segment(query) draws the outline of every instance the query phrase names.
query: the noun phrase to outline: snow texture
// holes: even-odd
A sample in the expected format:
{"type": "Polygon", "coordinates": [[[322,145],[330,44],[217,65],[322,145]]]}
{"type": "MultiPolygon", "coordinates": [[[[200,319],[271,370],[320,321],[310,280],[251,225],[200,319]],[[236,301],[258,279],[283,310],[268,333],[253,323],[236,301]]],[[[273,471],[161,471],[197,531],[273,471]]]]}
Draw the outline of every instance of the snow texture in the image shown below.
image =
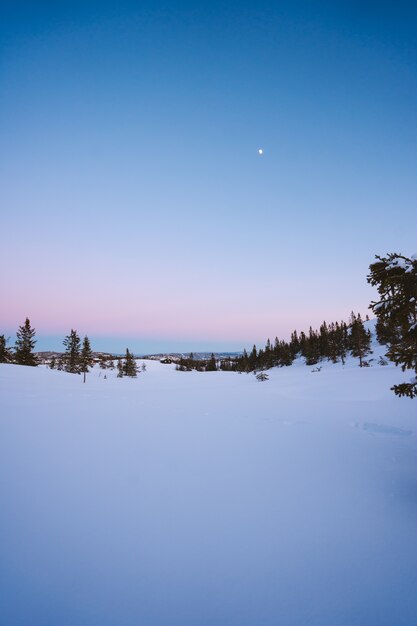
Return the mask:
{"type": "Polygon", "coordinates": [[[269,371],[269,380],[259,384],[252,374],[177,372],[173,366],[147,361],[147,371],[134,379],[116,379],[116,374],[95,369],[82,384],[82,377],[45,369],[0,364],[0,538],[0,623],[9,626],[314,626],[410,626],[417,621],[417,401],[396,397],[389,387],[410,376],[391,366],[362,368],[351,359],[345,367],[324,363],[316,374],[302,364],[269,371]]]}

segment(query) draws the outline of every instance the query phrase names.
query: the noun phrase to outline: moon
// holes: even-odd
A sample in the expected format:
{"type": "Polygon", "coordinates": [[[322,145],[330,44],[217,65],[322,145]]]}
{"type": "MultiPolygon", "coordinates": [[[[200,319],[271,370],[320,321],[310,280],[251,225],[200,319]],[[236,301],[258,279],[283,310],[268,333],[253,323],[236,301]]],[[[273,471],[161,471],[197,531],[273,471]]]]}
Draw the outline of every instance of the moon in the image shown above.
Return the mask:
{"type": "Polygon", "coordinates": [[[263,155],[263,150],[264,149],[260,148],[259,147],[258,152],[259,155],[263,155]]]}

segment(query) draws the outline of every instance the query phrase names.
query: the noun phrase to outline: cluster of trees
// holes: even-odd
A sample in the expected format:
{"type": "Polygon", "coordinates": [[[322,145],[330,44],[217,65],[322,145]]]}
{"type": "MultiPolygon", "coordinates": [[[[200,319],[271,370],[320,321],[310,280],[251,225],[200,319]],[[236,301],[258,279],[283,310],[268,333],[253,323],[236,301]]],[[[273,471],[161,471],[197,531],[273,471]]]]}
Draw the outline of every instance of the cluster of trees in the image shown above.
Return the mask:
{"type": "MultiPolygon", "coordinates": [[[[76,330],[71,329],[70,334],[65,337],[63,343],[66,351],[57,358],[53,356],[49,364],[50,368],[77,374],[84,374],[84,382],[86,374],[94,364],[93,354],[89,338],[86,335],[82,341],[76,330]]],[[[31,326],[30,321],[27,317],[25,323],[17,330],[14,348],[6,346],[8,342],[4,334],[0,336],[0,363],[13,363],[21,365],[34,366],[39,365],[37,357],[33,352],[36,342],[35,336],[36,332],[31,326]]],[[[132,353],[127,348],[124,359],[118,359],[118,377],[136,377],[138,371],[136,362],[132,353]]],[[[113,359],[102,355],[99,359],[101,369],[115,369],[113,359]]],[[[142,371],[146,370],[146,366],[142,366],[142,371]]]]}
{"type": "Polygon", "coordinates": [[[403,383],[393,386],[392,389],[397,396],[417,397],[417,254],[410,258],[397,253],[390,253],[386,257],[376,256],[376,261],[370,265],[370,271],[367,278],[369,283],[377,288],[380,300],[372,302],[370,306],[377,318],[376,332],[378,340],[387,346],[388,350],[386,356],[396,364],[401,366],[403,371],[410,370],[414,372],[413,378],[407,383],[403,383]]]}
{"type": "Polygon", "coordinates": [[[114,371],[115,367],[115,366],[113,358],[111,355],[100,354],[98,358],[98,362],[100,369],[105,370],[109,369],[114,371]]]}
{"type": "Polygon", "coordinates": [[[360,367],[368,365],[365,357],[370,353],[371,335],[370,331],[366,330],[360,314],[352,312],[348,324],[344,322],[327,323],[323,322],[319,330],[313,330],[311,326],[308,333],[294,331],[289,342],[276,338],[273,344],[268,340],[264,348],[258,349],[255,345],[249,354],[245,349],[241,357],[221,359],[218,364],[213,353],[209,360],[195,359],[192,352],[189,357],[180,359],[176,367],[178,371],[215,371],[219,369],[225,371],[252,372],[266,370],[276,366],[290,366],[298,356],[303,357],[307,365],[314,365],[321,361],[326,359],[336,363],[341,361],[344,365],[347,354],[358,358],[360,367]]]}
{"type": "Polygon", "coordinates": [[[176,366],[176,370],[181,371],[190,371],[194,370],[203,372],[204,371],[217,371],[218,369],[217,362],[213,352],[209,360],[195,359],[194,354],[191,352],[188,358],[181,358],[178,362],[176,366]]]}
{"type": "Polygon", "coordinates": [[[121,378],[125,376],[130,377],[137,377],[138,370],[136,362],[134,357],[132,353],[126,348],[126,354],[124,360],[119,358],[117,368],[118,370],[117,377],[121,378]]]}
{"type": "Polygon", "coordinates": [[[281,367],[291,365],[298,356],[304,357],[306,365],[314,365],[323,360],[329,360],[335,363],[340,362],[345,363],[346,356],[349,354],[359,359],[359,365],[362,367],[367,365],[365,358],[370,352],[371,336],[370,330],[366,330],[361,316],[352,312],[348,324],[343,322],[322,323],[319,330],[314,330],[311,326],[308,333],[303,332],[299,334],[296,330],[292,333],[290,341],[280,340],[276,337],[273,344],[268,340],[264,348],[258,349],[255,345],[249,354],[245,349],[242,356],[234,361],[233,369],[242,372],[261,371],[277,366],[281,367]]]}
{"type": "Polygon", "coordinates": [[[70,373],[84,373],[84,383],[86,374],[93,365],[94,363],[93,355],[89,338],[85,336],[82,342],[76,330],[71,329],[70,334],[65,337],[63,343],[66,349],[64,354],[60,356],[57,362],[54,357],[51,359],[50,366],[51,369],[65,370],[70,373]]]}
{"type": "Polygon", "coordinates": [[[35,336],[35,329],[31,328],[30,320],[26,318],[25,323],[18,328],[14,349],[7,346],[8,341],[3,333],[0,337],[0,363],[13,363],[21,365],[33,366],[37,366],[38,362],[36,356],[33,352],[36,343],[35,336]]]}
{"type": "MultiPolygon", "coordinates": [[[[70,373],[82,373],[86,374],[94,363],[93,355],[88,337],[84,337],[82,344],[80,338],[75,330],[72,329],[69,335],[65,337],[63,343],[66,349],[64,354],[58,360],[56,367],[64,370],[70,373]]],[[[121,378],[122,376],[136,377],[138,372],[137,365],[133,354],[127,348],[124,359],[118,359],[117,369],[118,371],[117,377],[121,378]]],[[[115,367],[113,359],[101,355],[99,358],[99,364],[101,369],[114,369],[115,367]]],[[[50,365],[51,369],[55,368],[54,358],[50,365]]]]}

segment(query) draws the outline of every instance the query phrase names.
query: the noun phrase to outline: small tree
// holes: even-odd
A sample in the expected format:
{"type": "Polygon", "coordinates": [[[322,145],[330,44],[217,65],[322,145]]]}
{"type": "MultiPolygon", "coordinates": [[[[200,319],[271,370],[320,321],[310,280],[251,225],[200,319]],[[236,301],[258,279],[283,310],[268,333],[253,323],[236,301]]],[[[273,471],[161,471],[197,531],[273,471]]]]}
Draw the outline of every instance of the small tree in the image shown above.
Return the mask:
{"type": "Polygon", "coordinates": [[[0,336],[0,363],[8,363],[12,362],[12,355],[9,348],[7,346],[7,339],[6,339],[4,334],[0,336]]]}
{"type": "Polygon", "coordinates": [[[117,376],[118,378],[122,378],[124,375],[124,367],[122,359],[118,359],[117,364],[117,369],[118,371],[117,376]]]}
{"type": "Polygon", "coordinates": [[[93,364],[93,359],[91,347],[90,342],[87,336],[84,336],[83,344],[80,356],[80,370],[84,375],[84,383],[86,380],[86,374],[89,370],[89,369],[93,364]]]}
{"type": "Polygon", "coordinates": [[[49,364],[49,368],[51,369],[55,369],[56,367],[56,360],[55,356],[52,356],[51,360],[49,364]]]}
{"type": "Polygon", "coordinates": [[[80,352],[80,339],[76,331],[76,330],[71,329],[70,335],[66,336],[63,343],[66,348],[64,359],[65,361],[65,368],[67,372],[72,373],[78,373],[81,371],[80,352]]]}
{"type": "Polygon", "coordinates": [[[137,367],[136,362],[132,353],[131,354],[127,348],[126,352],[124,364],[124,375],[130,377],[136,377],[137,375],[137,367]]]}
{"type": "Polygon", "coordinates": [[[36,344],[35,335],[35,329],[31,328],[30,322],[28,318],[26,318],[24,326],[20,326],[16,334],[17,338],[15,344],[15,362],[20,365],[34,366],[38,365],[36,357],[32,352],[36,344]]]}

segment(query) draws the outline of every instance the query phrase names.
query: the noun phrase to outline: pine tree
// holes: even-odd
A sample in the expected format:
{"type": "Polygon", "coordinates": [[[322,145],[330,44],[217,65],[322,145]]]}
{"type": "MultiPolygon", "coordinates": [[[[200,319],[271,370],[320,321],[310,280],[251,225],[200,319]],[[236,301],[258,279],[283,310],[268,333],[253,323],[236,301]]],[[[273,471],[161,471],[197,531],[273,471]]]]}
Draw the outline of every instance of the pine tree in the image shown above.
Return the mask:
{"type": "Polygon", "coordinates": [[[252,371],[256,369],[257,365],[257,361],[258,355],[256,345],[253,345],[252,351],[251,352],[248,358],[249,363],[248,363],[250,370],[248,371],[252,371]]]}
{"type": "Polygon", "coordinates": [[[364,364],[364,358],[370,351],[371,333],[365,329],[362,319],[359,313],[356,317],[352,311],[351,315],[350,336],[350,348],[352,356],[359,358],[359,364],[361,368],[364,364]]]}
{"type": "Polygon", "coordinates": [[[55,356],[52,356],[49,366],[50,369],[55,369],[56,367],[56,360],[55,356]]]}
{"type": "Polygon", "coordinates": [[[136,377],[137,375],[137,367],[136,362],[132,353],[131,354],[127,348],[125,358],[123,369],[124,373],[125,376],[132,377],[136,377]]]}
{"type": "Polygon", "coordinates": [[[305,358],[306,356],[307,338],[304,332],[305,331],[301,331],[299,337],[299,347],[301,355],[301,356],[305,358]]]}
{"type": "Polygon", "coordinates": [[[300,343],[297,332],[298,331],[294,330],[291,335],[291,343],[290,341],[291,352],[293,356],[294,359],[300,350],[300,343]]]}
{"type": "Polygon", "coordinates": [[[64,357],[65,363],[65,370],[70,373],[78,373],[81,371],[80,352],[80,339],[76,331],[76,330],[71,329],[70,335],[66,336],[63,343],[66,348],[64,357]]]}
{"type": "Polygon", "coordinates": [[[388,346],[387,356],[404,370],[413,370],[415,375],[408,383],[402,383],[391,387],[395,394],[399,396],[417,397],[417,254],[410,258],[397,253],[391,253],[386,257],[376,256],[376,262],[370,265],[370,272],[367,278],[370,284],[377,287],[380,299],[376,302],[372,302],[370,306],[377,318],[384,336],[385,342],[388,346]]]}
{"type": "Polygon", "coordinates": [[[13,359],[12,360],[12,355],[9,348],[7,346],[7,339],[6,339],[4,334],[0,336],[0,363],[11,363],[13,359]]]}
{"type": "Polygon", "coordinates": [[[320,327],[319,344],[319,350],[321,358],[329,358],[329,330],[327,325],[325,321],[320,327]]]}
{"type": "Polygon", "coordinates": [[[85,376],[89,369],[93,364],[93,359],[91,347],[90,342],[87,336],[85,336],[83,342],[82,348],[80,356],[80,371],[84,373],[84,383],[87,376],[85,376]]]}
{"type": "Polygon", "coordinates": [[[305,361],[306,365],[313,365],[317,363],[320,359],[320,342],[318,333],[314,331],[310,325],[309,331],[309,335],[306,339],[304,351],[305,351],[305,361]]]}
{"type": "Polygon", "coordinates": [[[117,364],[117,369],[118,371],[117,376],[118,378],[122,378],[124,375],[124,368],[123,364],[122,359],[118,359],[117,364]]]}
{"type": "Polygon", "coordinates": [[[36,357],[32,352],[36,344],[35,335],[35,329],[31,328],[29,319],[27,317],[24,325],[19,327],[19,329],[16,334],[17,335],[17,339],[15,343],[15,362],[20,365],[34,366],[38,365],[36,357]]]}
{"type": "Polygon", "coordinates": [[[336,323],[331,325],[331,328],[329,336],[329,359],[334,363],[336,363],[340,360],[344,366],[347,352],[348,343],[347,338],[347,328],[345,323],[342,321],[340,325],[337,321],[336,323]]]}

